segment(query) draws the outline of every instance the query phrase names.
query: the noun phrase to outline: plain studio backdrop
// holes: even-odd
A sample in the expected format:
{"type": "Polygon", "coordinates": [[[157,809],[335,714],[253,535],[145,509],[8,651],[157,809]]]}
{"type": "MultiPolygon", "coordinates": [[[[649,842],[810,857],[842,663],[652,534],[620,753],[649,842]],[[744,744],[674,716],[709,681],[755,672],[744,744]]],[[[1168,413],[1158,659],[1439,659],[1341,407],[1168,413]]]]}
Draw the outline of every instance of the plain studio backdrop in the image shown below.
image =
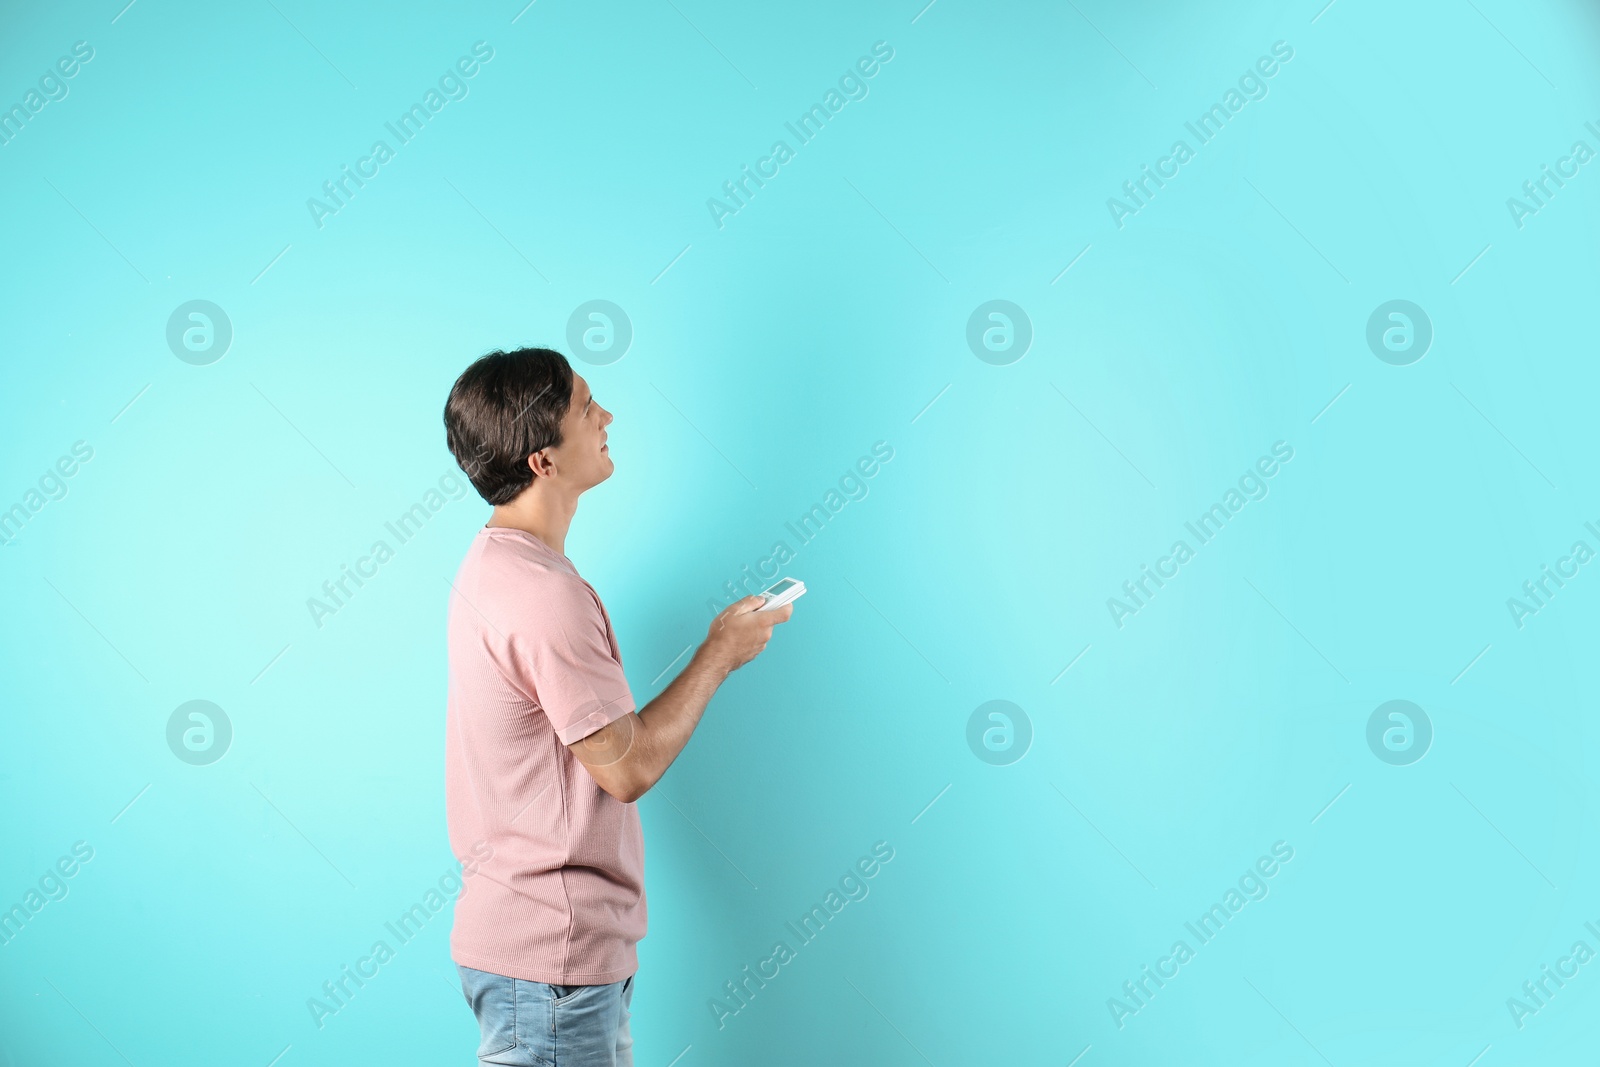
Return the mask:
{"type": "Polygon", "coordinates": [[[638,1064],[1494,1064],[1571,1062],[1595,1040],[1600,914],[1591,769],[1600,482],[1592,468],[1600,19],[1579,2],[1121,4],[824,3],[777,11],[707,0],[371,5],[109,2],[8,6],[0,29],[1,575],[5,743],[0,758],[0,1065],[470,1063],[478,1034],[447,952],[458,864],[444,834],[443,763],[447,583],[488,510],[457,474],[440,423],[449,383],[489,348],[543,343],[566,351],[609,410],[616,475],[583,499],[566,551],[606,601],[640,703],[665,686],[734,584],[794,575],[810,590],[762,657],[732,677],[663,783],[642,799],[650,921],[633,1003],[638,1064]]]}

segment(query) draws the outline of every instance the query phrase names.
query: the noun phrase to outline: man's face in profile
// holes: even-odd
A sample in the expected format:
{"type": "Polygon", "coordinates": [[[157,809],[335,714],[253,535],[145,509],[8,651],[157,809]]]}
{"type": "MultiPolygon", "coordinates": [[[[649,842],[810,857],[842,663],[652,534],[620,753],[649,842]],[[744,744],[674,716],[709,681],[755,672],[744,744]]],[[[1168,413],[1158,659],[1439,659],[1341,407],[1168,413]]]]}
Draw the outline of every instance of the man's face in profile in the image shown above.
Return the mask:
{"type": "Polygon", "coordinates": [[[562,444],[550,451],[557,464],[558,476],[581,492],[598,484],[610,476],[616,468],[608,450],[606,428],[613,420],[613,416],[594,399],[588,381],[574,372],[572,397],[562,424],[562,444]]]}

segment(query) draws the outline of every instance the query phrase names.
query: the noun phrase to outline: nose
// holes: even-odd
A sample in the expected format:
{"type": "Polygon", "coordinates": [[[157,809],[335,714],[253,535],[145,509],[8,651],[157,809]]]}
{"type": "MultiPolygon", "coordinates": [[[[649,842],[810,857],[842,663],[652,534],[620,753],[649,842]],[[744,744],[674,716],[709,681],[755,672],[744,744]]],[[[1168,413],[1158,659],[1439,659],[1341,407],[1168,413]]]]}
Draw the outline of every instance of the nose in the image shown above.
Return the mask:
{"type": "Polygon", "coordinates": [[[606,409],[602,408],[602,427],[609,425],[613,420],[614,416],[606,409]]]}

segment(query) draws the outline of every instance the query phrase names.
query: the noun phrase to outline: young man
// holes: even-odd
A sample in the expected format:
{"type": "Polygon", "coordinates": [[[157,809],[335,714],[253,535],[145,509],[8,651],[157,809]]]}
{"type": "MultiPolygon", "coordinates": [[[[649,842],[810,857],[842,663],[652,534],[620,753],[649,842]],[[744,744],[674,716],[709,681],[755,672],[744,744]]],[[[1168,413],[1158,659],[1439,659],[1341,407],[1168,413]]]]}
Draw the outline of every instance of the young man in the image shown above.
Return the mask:
{"type": "Polygon", "coordinates": [[[449,673],[446,748],[447,817],[451,845],[472,877],[456,904],[450,951],[481,1029],[479,1063],[547,1067],[630,1067],[632,1060],[628,1021],[638,940],[646,933],[642,834],[635,801],[659,780],[687,742],[721,681],[764,649],[775,624],[788,620],[792,607],[760,612],[761,598],[747,596],[720,613],[685,669],[637,715],[608,615],[598,595],[563,552],[580,495],[614,471],[605,432],[612,419],[561,355],[546,348],[491,352],[474,362],[453,385],[444,414],[449,449],[493,513],[471,544],[453,583],[448,620],[449,673]]]}

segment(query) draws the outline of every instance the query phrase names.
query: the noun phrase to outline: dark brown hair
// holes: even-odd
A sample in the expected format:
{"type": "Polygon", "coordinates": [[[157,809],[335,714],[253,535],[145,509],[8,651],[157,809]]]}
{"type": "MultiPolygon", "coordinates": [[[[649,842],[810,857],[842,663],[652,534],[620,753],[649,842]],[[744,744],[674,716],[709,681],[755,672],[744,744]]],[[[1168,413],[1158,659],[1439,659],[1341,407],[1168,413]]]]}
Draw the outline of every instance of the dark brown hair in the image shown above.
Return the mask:
{"type": "Polygon", "coordinates": [[[537,451],[562,444],[560,426],[571,401],[574,379],[570,364],[559,352],[544,348],[524,348],[511,351],[496,350],[478,358],[461,374],[452,387],[444,411],[447,445],[464,473],[484,500],[494,506],[510,502],[532,482],[533,475],[526,458],[537,451]]]}

